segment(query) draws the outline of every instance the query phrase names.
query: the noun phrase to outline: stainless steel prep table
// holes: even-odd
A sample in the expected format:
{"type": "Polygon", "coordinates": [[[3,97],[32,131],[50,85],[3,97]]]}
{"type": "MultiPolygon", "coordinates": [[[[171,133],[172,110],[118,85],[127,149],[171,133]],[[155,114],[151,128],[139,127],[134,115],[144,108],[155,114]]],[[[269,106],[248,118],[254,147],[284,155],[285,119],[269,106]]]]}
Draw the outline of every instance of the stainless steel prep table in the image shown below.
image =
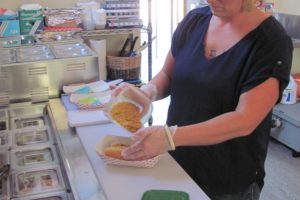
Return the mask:
{"type": "MultiPolygon", "coordinates": [[[[59,99],[54,99],[49,101],[48,108],[52,123],[56,130],[55,132],[58,137],[59,143],[58,145],[63,157],[64,163],[67,167],[67,172],[70,182],[77,191],[86,189],[89,194],[96,192],[101,196],[101,190],[96,188],[101,186],[108,200],[129,199],[136,200],[141,199],[142,195],[146,190],[155,189],[178,190],[182,190],[188,193],[191,200],[207,200],[209,199],[201,189],[184,171],[169,154],[164,154],[154,168],[142,168],[115,166],[106,166],[97,154],[95,150],[95,146],[105,134],[115,134],[124,136],[129,135],[124,130],[112,123],[91,126],[79,127],[75,129],[68,128],[67,114],[62,103],[59,99]]],[[[83,200],[88,198],[79,198],[83,200]]],[[[103,200],[99,198],[97,200],[103,200]]]]}
{"type": "Polygon", "coordinates": [[[63,85],[88,82],[94,81],[99,79],[98,58],[96,54],[84,44],[80,43],[70,43],[66,44],[54,44],[49,46],[43,45],[20,47],[16,48],[0,49],[0,54],[11,55],[11,59],[9,56],[6,60],[0,60],[0,107],[8,106],[10,103],[23,102],[37,102],[48,101],[49,98],[55,98],[59,97],[63,85]],[[78,52],[83,52],[82,55],[78,57],[78,52]],[[45,51],[42,55],[41,49],[45,51]],[[84,51],[82,51],[80,48],[84,48],[84,51]]]}
{"type": "Polygon", "coordinates": [[[57,140],[59,150],[61,157],[63,163],[72,189],[73,195],[76,200],[107,200],[103,191],[94,173],[94,172],[82,145],[76,133],[74,128],[70,128],[68,125],[67,113],[63,105],[59,99],[53,99],[49,101],[47,108],[52,126],[54,130],[54,134],[57,140]]]}
{"type": "Polygon", "coordinates": [[[1,177],[2,184],[0,188],[0,200],[42,199],[53,197],[65,200],[107,200],[101,187],[94,173],[87,157],[74,129],[69,128],[64,108],[60,103],[60,99],[54,99],[47,103],[33,104],[29,102],[10,104],[10,106],[4,109],[0,109],[0,114],[1,128],[0,134],[1,138],[0,147],[0,167],[3,168],[8,164],[10,169],[6,172],[5,176],[1,177]]]}

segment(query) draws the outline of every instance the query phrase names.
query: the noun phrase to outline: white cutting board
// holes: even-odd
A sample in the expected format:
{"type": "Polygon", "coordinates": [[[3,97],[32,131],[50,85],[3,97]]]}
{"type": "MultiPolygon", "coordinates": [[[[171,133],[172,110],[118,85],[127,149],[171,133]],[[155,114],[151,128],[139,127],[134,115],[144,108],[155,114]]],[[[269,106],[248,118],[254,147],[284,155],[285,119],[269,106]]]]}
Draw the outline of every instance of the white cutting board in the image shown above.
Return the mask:
{"type": "Polygon", "coordinates": [[[102,110],[69,110],[71,111],[67,111],[69,126],[74,127],[86,126],[100,124],[110,123],[111,121],[107,118],[102,110]]]}
{"type": "Polygon", "coordinates": [[[70,96],[68,95],[62,95],[61,99],[67,112],[68,120],[70,128],[71,127],[75,127],[92,125],[109,123],[111,122],[105,115],[103,111],[98,109],[96,110],[79,110],[76,105],[70,102],[70,96]]]}
{"type": "Polygon", "coordinates": [[[118,200],[122,199],[131,200],[140,200],[144,192],[151,189],[179,190],[187,192],[190,196],[190,200],[209,200],[207,196],[176,162],[168,153],[164,155],[153,168],[141,168],[105,165],[101,159],[97,154],[95,150],[95,146],[101,139],[101,138],[107,134],[111,134],[130,137],[130,133],[127,132],[113,123],[108,124],[80,127],[76,128],[79,137],[82,143],[101,186],[109,200],[118,200]]]}

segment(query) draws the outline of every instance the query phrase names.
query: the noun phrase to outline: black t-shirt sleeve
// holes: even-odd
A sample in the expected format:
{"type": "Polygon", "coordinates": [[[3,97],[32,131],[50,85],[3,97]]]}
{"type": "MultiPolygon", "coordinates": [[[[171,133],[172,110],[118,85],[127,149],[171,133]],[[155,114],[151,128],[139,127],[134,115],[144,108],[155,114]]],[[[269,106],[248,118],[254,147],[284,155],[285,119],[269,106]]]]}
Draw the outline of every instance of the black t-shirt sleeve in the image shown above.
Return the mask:
{"type": "Polygon", "coordinates": [[[206,6],[208,7],[197,8],[189,12],[178,25],[172,37],[171,48],[171,50],[172,54],[175,58],[180,48],[184,46],[186,40],[188,39],[189,35],[198,24],[198,23],[202,23],[206,16],[211,15],[210,7],[206,6]]]}
{"type": "Polygon", "coordinates": [[[271,77],[277,78],[280,84],[279,92],[280,96],[278,101],[280,101],[282,93],[289,81],[289,76],[291,68],[293,47],[290,37],[286,35],[281,36],[276,38],[269,41],[265,41],[258,45],[257,44],[257,48],[256,54],[250,57],[252,61],[249,67],[249,69],[246,77],[242,84],[241,93],[246,92],[260,84],[266,80],[271,77]]]}
{"type": "Polygon", "coordinates": [[[184,30],[187,29],[187,28],[192,17],[192,15],[190,11],[185,18],[179,23],[174,33],[173,33],[171,45],[171,51],[173,56],[176,57],[179,46],[181,41],[185,40],[185,37],[184,30]]]}

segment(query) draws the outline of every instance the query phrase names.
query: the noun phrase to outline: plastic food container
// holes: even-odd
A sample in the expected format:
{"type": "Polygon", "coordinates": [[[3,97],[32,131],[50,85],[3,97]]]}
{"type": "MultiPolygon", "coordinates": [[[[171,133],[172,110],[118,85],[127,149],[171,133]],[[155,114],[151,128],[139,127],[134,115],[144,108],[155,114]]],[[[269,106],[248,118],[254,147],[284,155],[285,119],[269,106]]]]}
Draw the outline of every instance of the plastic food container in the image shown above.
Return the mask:
{"type": "Polygon", "coordinates": [[[81,43],[70,43],[66,44],[63,44],[53,45],[51,48],[56,58],[67,58],[83,56],[88,56],[92,55],[92,53],[87,46],[81,43]]]}
{"type": "Polygon", "coordinates": [[[34,61],[45,60],[54,59],[54,56],[51,51],[47,46],[41,45],[43,46],[38,46],[32,47],[34,46],[29,47],[25,47],[19,48],[16,49],[17,59],[18,62],[30,62],[34,61]]]}
{"type": "Polygon", "coordinates": [[[44,194],[32,195],[27,197],[17,198],[11,199],[14,200],[68,200],[68,198],[66,192],[62,191],[58,191],[56,192],[52,192],[44,194]]]}
{"type": "Polygon", "coordinates": [[[57,155],[55,149],[51,146],[46,146],[42,145],[40,146],[36,146],[28,148],[19,148],[11,150],[11,168],[14,169],[20,169],[36,167],[47,166],[51,164],[57,164],[58,162],[57,155]]]}
{"type": "MultiPolygon", "coordinates": [[[[151,100],[146,97],[139,89],[133,86],[128,87],[124,88],[121,93],[116,96],[112,96],[111,100],[105,105],[104,110],[105,114],[109,118],[116,124],[124,128],[117,120],[113,115],[112,117],[112,109],[119,103],[121,103],[126,102],[131,103],[138,107],[140,114],[140,121],[141,125],[143,125],[148,121],[152,114],[153,108],[153,106],[151,100]]],[[[130,120],[126,122],[124,122],[130,124],[131,122],[130,120]]],[[[131,132],[133,131],[128,130],[131,132]]],[[[129,118],[130,119],[130,115],[129,118]]]]}
{"type": "Polygon", "coordinates": [[[11,138],[11,134],[7,133],[9,132],[3,131],[5,132],[0,132],[0,149],[4,149],[3,148],[7,149],[12,145],[11,138]]]}
{"type": "Polygon", "coordinates": [[[13,196],[18,197],[30,195],[34,195],[43,193],[48,192],[52,192],[62,190],[65,188],[63,181],[63,178],[60,170],[58,166],[57,167],[40,169],[39,170],[31,171],[15,172],[17,173],[12,174],[13,196]]]}
{"type": "Polygon", "coordinates": [[[176,200],[189,200],[189,196],[188,193],[182,191],[166,190],[149,190],[145,192],[142,197],[142,200],[165,200],[169,199],[176,200]]]}
{"type": "Polygon", "coordinates": [[[137,167],[150,168],[154,166],[159,160],[160,156],[157,156],[150,159],[138,161],[131,161],[116,159],[105,155],[104,152],[105,148],[109,146],[114,143],[119,143],[127,145],[131,145],[133,142],[130,138],[126,137],[116,136],[110,135],[106,135],[102,140],[98,142],[96,146],[96,150],[97,154],[101,157],[105,164],[113,165],[126,166],[137,167]]]}
{"type": "Polygon", "coordinates": [[[15,132],[13,135],[13,145],[16,147],[23,147],[29,145],[36,144],[53,143],[53,141],[51,135],[47,129],[43,129],[39,130],[34,130],[19,132],[15,132]]]}
{"type": "Polygon", "coordinates": [[[45,121],[43,116],[39,117],[29,118],[13,118],[11,124],[12,122],[13,128],[14,129],[28,129],[37,128],[41,128],[45,127],[45,121]]]}

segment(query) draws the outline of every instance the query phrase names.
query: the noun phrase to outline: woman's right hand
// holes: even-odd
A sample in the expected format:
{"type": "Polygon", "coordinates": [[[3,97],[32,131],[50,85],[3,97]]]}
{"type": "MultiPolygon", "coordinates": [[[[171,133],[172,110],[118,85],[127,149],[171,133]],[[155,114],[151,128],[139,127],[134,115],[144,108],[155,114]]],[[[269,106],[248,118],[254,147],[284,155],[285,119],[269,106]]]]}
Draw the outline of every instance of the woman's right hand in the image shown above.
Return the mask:
{"type": "Polygon", "coordinates": [[[133,134],[132,138],[135,142],[134,144],[122,151],[122,156],[127,160],[143,160],[152,158],[156,156],[164,153],[170,150],[170,146],[166,135],[164,126],[152,126],[150,127],[142,128],[133,134]]]}
{"type": "MultiPolygon", "coordinates": [[[[145,85],[144,85],[140,88],[139,89],[146,97],[152,101],[155,101],[157,96],[157,90],[156,86],[150,83],[149,83],[145,85]]],[[[112,90],[112,96],[116,97],[117,96],[125,89],[129,87],[135,87],[129,83],[123,82],[117,86],[115,85],[110,85],[110,89],[112,90]]]]}
{"type": "Polygon", "coordinates": [[[110,85],[110,89],[112,90],[112,96],[118,96],[124,89],[128,87],[132,87],[132,85],[128,83],[124,82],[123,82],[118,85],[110,85]]]}

